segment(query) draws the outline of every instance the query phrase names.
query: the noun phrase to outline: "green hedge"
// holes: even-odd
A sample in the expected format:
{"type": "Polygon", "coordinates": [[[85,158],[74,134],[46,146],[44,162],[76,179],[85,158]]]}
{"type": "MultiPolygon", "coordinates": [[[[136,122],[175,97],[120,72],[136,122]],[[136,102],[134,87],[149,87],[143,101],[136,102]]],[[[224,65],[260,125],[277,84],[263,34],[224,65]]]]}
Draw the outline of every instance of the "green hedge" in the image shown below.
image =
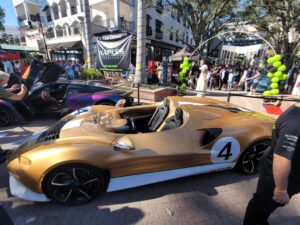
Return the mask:
{"type": "Polygon", "coordinates": [[[82,71],[81,76],[84,79],[99,79],[103,77],[105,75],[101,72],[100,72],[93,68],[86,68],[82,71]]]}

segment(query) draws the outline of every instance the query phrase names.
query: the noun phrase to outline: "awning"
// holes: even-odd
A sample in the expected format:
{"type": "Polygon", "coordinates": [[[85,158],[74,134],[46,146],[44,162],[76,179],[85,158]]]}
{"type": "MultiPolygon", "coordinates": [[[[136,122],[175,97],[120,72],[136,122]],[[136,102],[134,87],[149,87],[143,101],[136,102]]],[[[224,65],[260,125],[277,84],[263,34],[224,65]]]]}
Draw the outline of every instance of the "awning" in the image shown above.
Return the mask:
{"type": "Polygon", "coordinates": [[[59,43],[51,44],[47,44],[47,47],[52,50],[63,49],[77,49],[82,47],[81,41],[72,41],[74,42],[59,43]]]}
{"type": "Polygon", "coordinates": [[[184,57],[189,57],[194,50],[195,49],[191,46],[187,45],[185,47],[178,52],[171,56],[170,57],[171,61],[182,61],[184,57]]]}
{"type": "Polygon", "coordinates": [[[39,51],[38,47],[34,47],[22,46],[17,45],[5,44],[0,44],[1,49],[9,50],[22,51],[39,51]]]}

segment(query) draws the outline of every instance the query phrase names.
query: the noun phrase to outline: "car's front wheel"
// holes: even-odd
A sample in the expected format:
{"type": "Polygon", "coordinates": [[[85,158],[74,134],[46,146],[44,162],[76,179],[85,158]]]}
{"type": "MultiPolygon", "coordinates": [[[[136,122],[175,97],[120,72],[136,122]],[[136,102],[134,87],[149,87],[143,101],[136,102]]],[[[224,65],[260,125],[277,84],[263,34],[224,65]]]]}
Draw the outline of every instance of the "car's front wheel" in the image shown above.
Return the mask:
{"type": "Polygon", "coordinates": [[[50,172],[45,178],[43,184],[43,190],[46,195],[51,199],[56,201],[62,204],[69,205],[80,205],[88,202],[92,200],[102,193],[105,193],[107,188],[108,180],[104,173],[100,170],[96,168],[90,166],[79,164],[71,164],[67,165],[64,165],[57,168],[50,172]]]}
{"type": "Polygon", "coordinates": [[[13,121],[13,115],[11,111],[6,108],[1,106],[0,107],[0,127],[2,127],[10,125],[13,121]]]}
{"type": "Polygon", "coordinates": [[[269,140],[263,140],[257,142],[252,145],[247,149],[246,149],[240,157],[237,164],[237,168],[240,172],[244,174],[251,175],[255,174],[258,172],[259,162],[261,158],[265,151],[266,150],[270,147],[271,141],[269,140]]]}

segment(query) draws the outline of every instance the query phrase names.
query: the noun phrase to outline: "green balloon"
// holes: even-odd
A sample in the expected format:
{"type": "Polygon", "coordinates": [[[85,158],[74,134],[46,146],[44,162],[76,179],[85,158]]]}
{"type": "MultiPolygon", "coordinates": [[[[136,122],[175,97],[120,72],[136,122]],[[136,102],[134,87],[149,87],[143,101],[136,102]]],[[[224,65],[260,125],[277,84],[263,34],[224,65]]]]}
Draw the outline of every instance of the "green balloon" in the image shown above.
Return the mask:
{"type": "Polygon", "coordinates": [[[276,61],[280,61],[282,59],[281,55],[278,54],[274,56],[273,57],[275,61],[276,63],[276,61]]]}
{"type": "Polygon", "coordinates": [[[274,76],[274,74],[270,72],[268,72],[267,75],[268,78],[273,78],[274,76]]]}
{"type": "Polygon", "coordinates": [[[271,83],[270,87],[273,89],[278,89],[279,86],[278,83],[271,83]]]}
{"type": "Polygon", "coordinates": [[[271,82],[272,80],[272,83],[278,83],[280,79],[277,77],[273,77],[275,78],[272,78],[271,82]]]}
{"type": "Polygon", "coordinates": [[[263,96],[268,97],[272,95],[272,92],[270,91],[265,91],[263,94],[263,96]]]}
{"type": "Polygon", "coordinates": [[[181,86],[182,88],[186,88],[187,87],[186,83],[182,83],[181,86]]]}
{"type": "Polygon", "coordinates": [[[182,65],[183,65],[183,69],[184,68],[189,66],[189,63],[185,61],[184,61],[182,65]]]}
{"type": "Polygon", "coordinates": [[[184,57],[184,62],[188,62],[189,60],[189,58],[188,57],[184,57]]]}
{"type": "Polygon", "coordinates": [[[281,62],[279,61],[277,61],[273,63],[273,67],[278,68],[281,66],[281,62]]]}
{"type": "Polygon", "coordinates": [[[180,68],[182,69],[183,68],[183,64],[180,64],[180,68]]]}
{"type": "Polygon", "coordinates": [[[277,70],[282,72],[286,71],[286,66],[284,65],[282,65],[278,68],[279,69],[277,70]]]}
{"type": "Polygon", "coordinates": [[[272,89],[271,91],[272,95],[278,95],[280,93],[279,89],[272,89]]]}
{"type": "Polygon", "coordinates": [[[282,76],[282,72],[280,71],[276,71],[278,72],[275,72],[274,76],[277,77],[281,77],[282,76]]]}
{"type": "Polygon", "coordinates": [[[182,70],[179,74],[179,76],[183,76],[184,74],[182,70]]]}
{"type": "Polygon", "coordinates": [[[272,64],[276,61],[274,57],[271,57],[267,59],[268,64],[272,64]]]}
{"type": "Polygon", "coordinates": [[[289,77],[288,76],[287,74],[283,74],[282,77],[281,81],[282,80],[285,80],[289,77]]]}

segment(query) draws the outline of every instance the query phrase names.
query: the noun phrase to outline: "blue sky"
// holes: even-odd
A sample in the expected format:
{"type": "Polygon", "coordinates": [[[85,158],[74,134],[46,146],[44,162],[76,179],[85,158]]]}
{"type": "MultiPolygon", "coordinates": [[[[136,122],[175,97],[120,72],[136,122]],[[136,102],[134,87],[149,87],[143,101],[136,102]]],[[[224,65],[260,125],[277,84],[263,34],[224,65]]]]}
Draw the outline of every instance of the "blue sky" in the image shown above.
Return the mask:
{"type": "Polygon", "coordinates": [[[18,26],[18,24],[14,8],[12,1],[13,0],[0,0],[0,4],[1,6],[4,10],[6,15],[5,16],[4,23],[5,25],[14,26],[18,26]]]}

